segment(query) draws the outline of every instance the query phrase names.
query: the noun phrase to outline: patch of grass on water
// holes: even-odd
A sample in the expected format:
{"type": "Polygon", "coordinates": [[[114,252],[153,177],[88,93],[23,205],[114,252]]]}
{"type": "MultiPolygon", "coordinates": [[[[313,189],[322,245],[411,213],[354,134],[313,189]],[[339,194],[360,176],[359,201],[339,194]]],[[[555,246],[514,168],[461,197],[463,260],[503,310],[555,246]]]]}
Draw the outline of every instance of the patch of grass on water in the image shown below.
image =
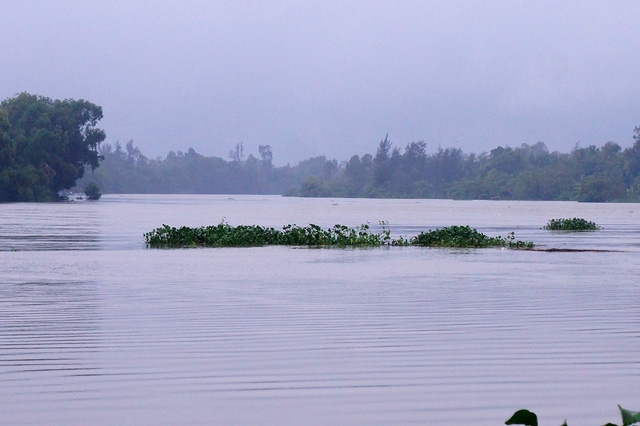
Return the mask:
{"type": "Polygon", "coordinates": [[[545,225],[543,229],[548,230],[575,231],[595,231],[601,228],[594,222],[581,218],[572,218],[568,219],[562,218],[557,219],[552,219],[545,225]]]}
{"type": "Polygon", "coordinates": [[[517,241],[511,232],[507,238],[486,236],[467,226],[454,226],[434,231],[424,232],[410,239],[402,237],[391,238],[389,230],[385,228],[379,233],[369,232],[369,226],[365,224],[352,228],[338,224],[326,230],[312,223],[308,226],[286,225],[281,230],[253,225],[232,226],[223,221],[219,225],[194,228],[186,227],[175,228],[165,225],[143,235],[147,245],[154,248],[169,247],[244,247],[272,245],[358,247],[373,247],[385,245],[402,246],[414,245],[419,246],[454,247],[454,248],[467,247],[475,248],[499,246],[513,248],[532,248],[534,243],[517,241]]]}

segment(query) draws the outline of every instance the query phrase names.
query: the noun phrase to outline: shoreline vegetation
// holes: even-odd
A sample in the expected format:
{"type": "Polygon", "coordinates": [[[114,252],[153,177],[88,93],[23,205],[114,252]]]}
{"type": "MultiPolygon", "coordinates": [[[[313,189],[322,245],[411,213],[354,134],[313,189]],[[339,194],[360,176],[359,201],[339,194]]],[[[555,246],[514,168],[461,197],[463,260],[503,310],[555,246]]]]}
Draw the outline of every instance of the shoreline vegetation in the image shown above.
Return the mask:
{"type": "MultiPolygon", "coordinates": [[[[102,157],[99,153],[99,147],[106,137],[105,132],[96,126],[103,116],[101,107],[84,100],[56,100],[26,93],[21,93],[0,103],[0,202],[44,202],[65,200],[61,193],[76,186],[79,179],[99,167],[102,157]]],[[[99,191],[96,187],[89,195],[98,198],[99,191]]]]}
{"type": "Polygon", "coordinates": [[[131,140],[125,144],[107,143],[100,144],[101,166],[78,182],[79,188],[93,181],[106,193],[255,194],[269,194],[299,197],[454,199],[607,202],[640,202],[640,127],[636,127],[633,134],[634,145],[624,149],[615,142],[607,142],[602,147],[577,145],[568,153],[550,152],[542,141],[513,147],[506,145],[498,146],[488,152],[470,153],[458,148],[441,148],[436,141],[437,150],[428,153],[428,143],[421,141],[397,146],[386,136],[371,153],[353,156],[344,162],[321,155],[279,167],[274,164],[274,150],[271,145],[259,145],[258,153],[245,155],[244,145],[240,143],[230,150],[228,158],[203,156],[190,147],[187,151],[169,152],[165,157],[147,158],[131,140]]]}
{"type": "Polygon", "coordinates": [[[91,187],[103,193],[165,194],[277,194],[286,196],[352,198],[390,198],[575,201],[590,202],[640,202],[640,126],[633,130],[633,145],[624,149],[612,140],[600,147],[576,145],[570,153],[550,152],[543,141],[518,146],[500,145],[488,152],[468,153],[457,147],[441,148],[439,141],[430,142],[431,153],[425,141],[413,141],[404,145],[394,145],[387,134],[374,149],[374,154],[353,155],[346,161],[330,159],[323,155],[300,161],[295,165],[274,166],[272,145],[258,145],[258,153],[246,155],[242,141],[229,150],[228,159],[201,155],[191,148],[186,151],[170,151],[165,158],[148,159],[131,140],[123,146],[119,141],[107,143],[105,131],[96,126],[103,116],[102,108],[84,100],[56,100],[24,92],[0,102],[0,202],[49,201],[62,200],[61,191],[91,187]]]}
{"type": "Polygon", "coordinates": [[[500,247],[515,249],[534,249],[534,243],[516,240],[513,232],[504,238],[500,236],[490,237],[468,226],[453,226],[422,232],[411,238],[404,237],[392,238],[388,229],[383,226],[382,232],[372,233],[368,224],[364,224],[353,228],[337,224],[330,228],[324,229],[314,223],[307,226],[286,225],[280,230],[274,228],[255,225],[246,225],[232,226],[223,221],[215,226],[206,226],[193,228],[184,226],[179,228],[164,225],[144,234],[145,243],[152,248],[209,247],[252,247],[272,245],[329,247],[360,247],[405,246],[468,248],[500,247]]]}

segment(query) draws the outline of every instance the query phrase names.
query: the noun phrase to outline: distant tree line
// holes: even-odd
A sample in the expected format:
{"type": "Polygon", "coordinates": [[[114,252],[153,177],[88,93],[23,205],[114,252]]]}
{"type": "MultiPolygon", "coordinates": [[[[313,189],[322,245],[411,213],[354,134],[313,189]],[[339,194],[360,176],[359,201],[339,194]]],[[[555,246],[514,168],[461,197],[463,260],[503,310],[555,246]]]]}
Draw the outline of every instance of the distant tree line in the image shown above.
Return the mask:
{"type": "Polygon", "coordinates": [[[634,128],[634,145],[623,150],[616,142],[607,142],[601,147],[576,145],[570,153],[549,152],[543,142],[515,147],[499,146],[488,153],[468,154],[457,148],[439,148],[430,154],[424,141],[408,143],[402,150],[394,146],[387,136],[378,144],[375,154],[353,155],[348,161],[340,163],[322,156],[310,158],[292,166],[274,167],[271,145],[260,145],[257,154],[245,155],[243,143],[238,143],[229,152],[228,159],[203,156],[191,148],[184,152],[171,152],[164,158],[149,159],[130,141],[123,146],[119,142],[105,143],[105,132],[95,126],[102,117],[102,108],[84,100],[54,100],[41,96],[22,93],[0,102],[0,201],[49,201],[58,199],[61,191],[75,187],[90,188],[94,198],[99,198],[100,190],[106,193],[281,194],[292,196],[321,197],[436,198],[471,199],[569,200],[596,202],[615,201],[640,201],[640,127],[634,128]]]}
{"type": "Polygon", "coordinates": [[[616,142],[608,142],[599,148],[593,145],[582,147],[576,145],[570,153],[549,152],[543,142],[513,148],[499,146],[488,153],[468,154],[457,148],[440,149],[428,155],[425,142],[411,142],[402,150],[393,146],[387,136],[379,143],[375,156],[366,154],[361,157],[355,155],[329,176],[311,176],[304,181],[295,194],[302,196],[418,198],[536,200],[573,200],[589,202],[624,201],[640,201],[640,127],[635,127],[633,146],[623,150],[616,142]]]}
{"type": "Polygon", "coordinates": [[[273,153],[270,145],[259,145],[257,156],[251,154],[245,156],[243,143],[239,143],[230,151],[228,160],[218,157],[206,157],[189,148],[186,152],[172,151],[164,158],[151,159],[145,156],[131,139],[124,146],[119,142],[102,144],[99,148],[99,154],[103,158],[100,168],[88,174],[76,184],[80,187],[90,182],[95,182],[104,193],[174,193],[207,194],[274,194],[295,193],[305,180],[311,176],[321,179],[329,179],[338,169],[338,163],[323,156],[311,158],[300,162],[294,166],[274,167],[273,162],[273,153]]]}
{"type": "Polygon", "coordinates": [[[543,142],[515,147],[498,147],[487,153],[467,154],[458,148],[440,148],[429,154],[425,142],[411,142],[401,151],[386,137],[380,141],[375,154],[353,155],[348,162],[339,163],[322,156],[307,159],[294,166],[275,167],[270,145],[259,146],[257,157],[252,154],[245,158],[243,144],[237,144],[229,153],[229,159],[203,156],[190,149],[186,152],[170,152],[165,158],[147,159],[130,140],[124,147],[119,143],[101,145],[99,153],[104,159],[100,168],[84,178],[96,181],[106,193],[195,193],[278,194],[311,197],[428,198],[532,200],[573,200],[591,202],[620,201],[640,201],[640,126],[634,130],[634,146],[623,150],[617,143],[608,142],[601,147],[576,145],[570,153],[549,152],[543,142]]]}
{"type": "Polygon", "coordinates": [[[98,146],[105,138],[105,132],[95,126],[102,117],[102,108],[84,100],[53,100],[49,98],[23,93],[0,102],[0,202],[23,201],[52,201],[58,199],[59,191],[72,188],[85,172],[85,167],[95,169],[99,164],[98,146]]]}

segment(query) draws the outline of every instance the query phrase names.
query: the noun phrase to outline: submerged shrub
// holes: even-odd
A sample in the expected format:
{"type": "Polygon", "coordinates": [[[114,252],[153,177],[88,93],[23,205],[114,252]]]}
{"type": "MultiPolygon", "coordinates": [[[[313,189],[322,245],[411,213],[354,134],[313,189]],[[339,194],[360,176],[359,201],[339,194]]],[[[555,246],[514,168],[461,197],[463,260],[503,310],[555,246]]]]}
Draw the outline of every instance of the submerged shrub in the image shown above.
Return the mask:
{"type": "Polygon", "coordinates": [[[369,231],[369,225],[364,224],[353,228],[337,224],[325,230],[314,224],[303,227],[295,225],[286,225],[280,230],[253,225],[242,225],[234,227],[223,221],[219,225],[195,228],[183,227],[177,228],[166,225],[144,234],[145,243],[151,247],[193,247],[198,246],[221,247],[241,247],[270,245],[329,246],[345,247],[349,246],[372,247],[384,245],[405,246],[410,245],[448,247],[481,247],[500,246],[514,248],[532,248],[534,243],[516,241],[512,232],[507,238],[497,237],[488,237],[467,226],[454,226],[424,233],[410,239],[402,237],[395,239],[391,238],[389,230],[384,227],[381,233],[373,233],[369,231]]]}
{"type": "Polygon", "coordinates": [[[548,230],[578,231],[591,231],[601,229],[595,222],[590,221],[580,218],[572,218],[570,219],[560,218],[558,219],[552,219],[545,225],[543,229],[548,230]]]}
{"type": "Polygon", "coordinates": [[[98,200],[101,198],[102,194],[100,191],[99,187],[93,182],[91,182],[85,187],[84,192],[88,199],[91,200],[98,200]]]}

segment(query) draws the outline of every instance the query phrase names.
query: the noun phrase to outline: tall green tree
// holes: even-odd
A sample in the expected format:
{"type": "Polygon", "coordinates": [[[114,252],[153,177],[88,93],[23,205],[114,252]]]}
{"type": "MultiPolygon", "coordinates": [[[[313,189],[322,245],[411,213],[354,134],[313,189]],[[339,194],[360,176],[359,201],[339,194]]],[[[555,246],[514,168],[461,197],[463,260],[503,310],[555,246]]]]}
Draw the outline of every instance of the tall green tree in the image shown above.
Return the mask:
{"type": "Polygon", "coordinates": [[[380,141],[376,154],[373,160],[374,167],[373,171],[374,175],[374,182],[376,186],[382,186],[391,178],[390,162],[390,158],[392,146],[392,142],[388,138],[388,133],[383,140],[380,141]]]}
{"type": "Polygon", "coordinates": [[[0,170],[13,164],[15,152],[15,148],[9,136],[8,131],[10,126],[9,121],[7,115],[4,111],[0,110],[0,170]]]}
{"type": "Polygon", "coordinates": [[[54,100],[36,95],[22,93],[0,103],[0,164],[0,201],[47,201],[55,199],[59,190],[73,188],[77,179],[83,177],[86,165],[93,170],[99,166],[100,156],[97,148],[106,136],[103,130],[96,127],[97,123],[103,117],[101,107],[84,100],[54,100]]]}
{"type": "Polygon", "coordinates": [[[344,172],[348,183],[351,197],[361,195],[365,186],[373,184],[373,171],[374,167],[373,158],[370,154],[366,154],[361,158],[357,155],[352,156],[348,163],[346,163],[344,172]]]}

